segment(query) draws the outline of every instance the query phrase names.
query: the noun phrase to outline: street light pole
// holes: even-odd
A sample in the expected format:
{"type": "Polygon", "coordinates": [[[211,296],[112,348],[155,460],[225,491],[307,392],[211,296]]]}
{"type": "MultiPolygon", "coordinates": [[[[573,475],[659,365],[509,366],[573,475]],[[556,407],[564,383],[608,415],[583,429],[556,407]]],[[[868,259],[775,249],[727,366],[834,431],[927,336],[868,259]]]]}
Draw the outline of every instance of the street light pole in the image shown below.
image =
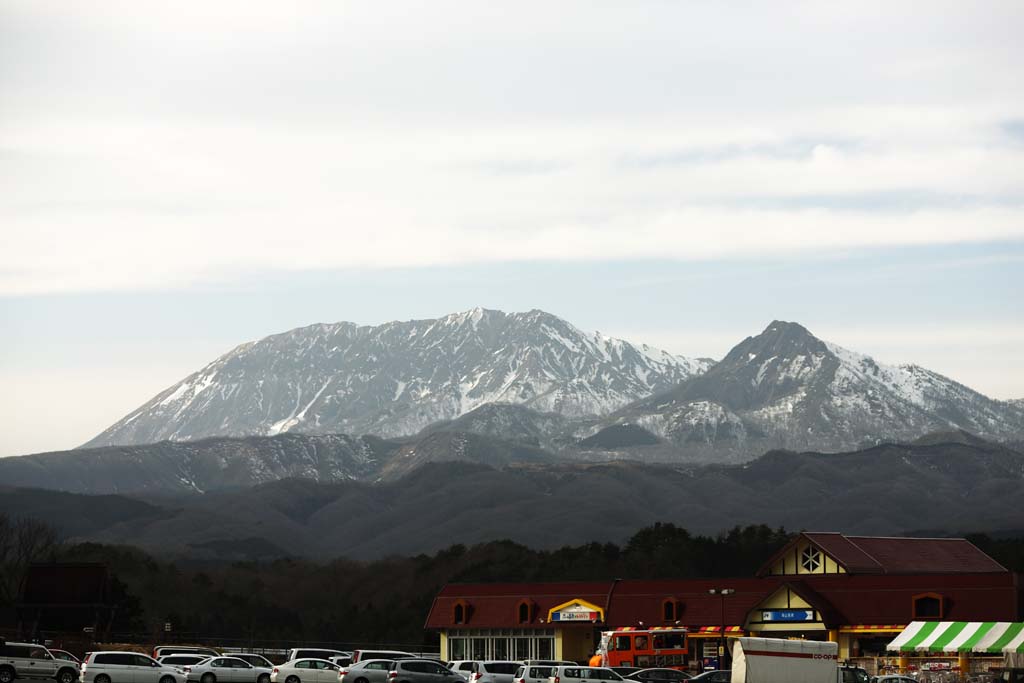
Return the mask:
{"type": "Polygon", "coordinates": [[[721,619],[717,663],[717,669],[721,671],[723,668],[725,653],[725,597],[735,592],[735,589],[729,588],[721,588],[717,589],[713,588],[708,591],[710,595],[719,595],[721,599],[721,619]]]}

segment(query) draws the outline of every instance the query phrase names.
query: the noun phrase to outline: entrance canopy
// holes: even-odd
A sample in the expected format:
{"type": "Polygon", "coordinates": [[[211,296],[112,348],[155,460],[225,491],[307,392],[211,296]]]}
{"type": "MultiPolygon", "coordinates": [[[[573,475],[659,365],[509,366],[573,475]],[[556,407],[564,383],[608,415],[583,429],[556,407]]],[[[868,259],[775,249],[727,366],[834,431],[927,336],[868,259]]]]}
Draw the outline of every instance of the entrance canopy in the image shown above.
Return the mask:
{"type": "Polygon", "coordinates": [[[916,621],[909,624],[905,630],[887,646],[888,651],[911,652],[944,652],[953,653],[966,652],[996,654],[1024,653],[1024,622],[934,622],[916,621]]]}

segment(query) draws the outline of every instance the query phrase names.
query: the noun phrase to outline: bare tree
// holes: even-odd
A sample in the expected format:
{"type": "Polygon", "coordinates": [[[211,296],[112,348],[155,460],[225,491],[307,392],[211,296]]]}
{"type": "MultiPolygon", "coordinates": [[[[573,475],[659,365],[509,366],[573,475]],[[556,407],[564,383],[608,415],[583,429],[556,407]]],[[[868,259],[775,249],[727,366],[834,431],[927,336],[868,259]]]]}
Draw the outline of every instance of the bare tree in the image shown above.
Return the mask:
{"type": "Polygon", "coordinates": [[[42,521],[30,518],[11,519],[7,514],[0,513],[0,603],[12,604],[17,600],[20,586],[29,565],[33,562],[49,558],[54,556],[60,544],[60,538],[56,529],[42,521]]]}

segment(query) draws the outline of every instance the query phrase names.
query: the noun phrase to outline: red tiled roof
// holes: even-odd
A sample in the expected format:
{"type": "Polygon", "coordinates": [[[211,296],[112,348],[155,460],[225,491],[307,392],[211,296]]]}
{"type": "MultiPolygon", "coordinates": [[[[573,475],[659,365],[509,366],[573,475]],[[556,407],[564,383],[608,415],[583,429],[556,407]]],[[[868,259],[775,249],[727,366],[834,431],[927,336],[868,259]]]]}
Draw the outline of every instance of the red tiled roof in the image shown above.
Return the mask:
{"type": "Polygon", "coordinates": [[[802,535],[816,545],[825,553],[834,559],[850,573],[879,573],[884,572],[883,566],[874,558],[853,542],[847,537],[839,533],[818,532],[802,533],[802,535]]]}
{"type": "Polygon", "coordinates": [[[877,561],[886,573],[919,573],[924,572],[955,573],[1007,572],[1007,569],[964,538],[898,538],[851,536],[847,539],[877,561]]]}
{"type": "MultiPolygon", "coordinates": [[[[642,581],[630,580],[616,581],[606,617],[609,626],[663,626],[662,600],[670,598],[680,601],[679,622],[693,630],[722,623],[723,617],[727,625],[744,624],[749,613],[779,588],[788,584],[821,612],[828,622],[839,624],[905,624],[912,621],[913,597],[930,591],[944,596],[945,619],[960,621],[1017,621],[1021,616],[1021,594],[1014,573],[983,572],[979,573],[871,574],[802,575],[797,582],[792,577],[772,576],[751,579],[642,581]],[[736,591],[725,598],[707,593],[710,588],[730,588],[736,591]]],[[[427,629],[459,628],[452,623],[454,603],[462,598],[472,606],[472,616],[466,628],[524,628],[516,622],[518,602],[525,597],[538,604],[537,617],[546,617],[549,608],[578,597],[603,607],[613,582],[549,584],[451,584],[445,587],[434,603],[426,624],[427,629]]],[[[549,626],[536,620],[525,627],[549,626]]]]}
{"type": "Polygon", "coordinates": [[[803,532],[762,566],[758,573],[759,577],[766,575],[779,557],[790,551],[801,538],[808,540],[832,558],[850,574],[898,574],[1007,572],[1005,568],[967,540],[960,538],[927,538],[848,536],[834,532],[803,532]]]}
{"type": "Polygon", "coordinates": [[[550,609],[575,598],[581,599],[604,608],[613,582],[607,582],[495,584],[447,584],[435,599],[425,625],[426,629],[453,628],[532,628],[548,626],[545,622],[550,609]],[[532,619],[526,624],[518,623],[518,609],[520,602],[525,599],[535,605],[532,619]],[[460,600],[469,604],[469,617],[465,624],[454,624],[454,606],[460,600]]]}

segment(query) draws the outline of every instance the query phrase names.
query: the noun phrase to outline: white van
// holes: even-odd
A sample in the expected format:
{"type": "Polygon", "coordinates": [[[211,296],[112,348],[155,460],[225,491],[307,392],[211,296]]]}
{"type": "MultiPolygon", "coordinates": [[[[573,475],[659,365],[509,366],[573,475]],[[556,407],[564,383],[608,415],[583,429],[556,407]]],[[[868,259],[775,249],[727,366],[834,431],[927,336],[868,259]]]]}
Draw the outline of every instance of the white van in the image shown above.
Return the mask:
{"type": "Polygon", "coordinates": [[[623,678],[617,673],[606,667],[594,667],[575,665],[555,666],[548,678],[548,683],[602,683],[610,681],[622,682],[623,678]]]}
{"type": "Polygon", "coordinates": [[[163,664],[148,656],[132,652],[114,651],[89,652],[81,665],[81,683],[186,683],[186,676],[181,670],[173,666],[163,664]]]}

